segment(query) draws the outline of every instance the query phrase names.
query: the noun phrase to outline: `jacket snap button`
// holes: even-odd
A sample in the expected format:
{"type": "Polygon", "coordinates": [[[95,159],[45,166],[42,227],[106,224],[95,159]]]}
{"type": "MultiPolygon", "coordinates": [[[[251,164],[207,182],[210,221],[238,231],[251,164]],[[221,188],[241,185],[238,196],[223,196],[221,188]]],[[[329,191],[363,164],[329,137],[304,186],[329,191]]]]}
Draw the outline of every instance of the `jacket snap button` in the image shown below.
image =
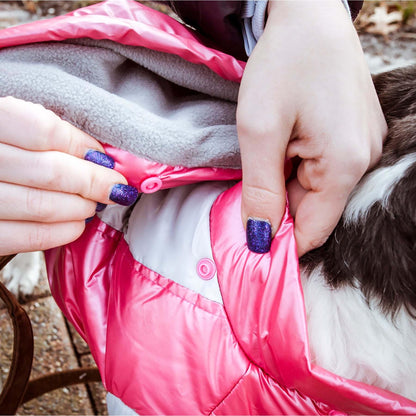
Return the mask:
{"type": "Polygon", "coordinates": [[[143,180],[140,186],[140,188],[141,192],[146,193],[153,193],[158,191],[162,186],[162,181],[160,178],[156,177],[150,177],[144,180],[143,180]]]}
{"type": "Polygon", "coordinates": [[[216,272],[216,268],[215,264],[212,260],[207,258],[203,258],[198,262],[197,267],[197,272],[200,278],[204,280],[209,280],[213,278],[216,272]]]}

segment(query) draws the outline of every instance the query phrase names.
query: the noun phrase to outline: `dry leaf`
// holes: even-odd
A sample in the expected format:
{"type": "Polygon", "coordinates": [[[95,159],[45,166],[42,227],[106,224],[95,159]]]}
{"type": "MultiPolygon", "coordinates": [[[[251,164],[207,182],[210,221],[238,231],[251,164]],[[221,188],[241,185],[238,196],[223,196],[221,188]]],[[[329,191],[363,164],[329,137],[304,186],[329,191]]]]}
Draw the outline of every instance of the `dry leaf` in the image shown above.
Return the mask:
{"type": "Polygon", "coordinates": [[[37,5],[35,1],[31,0],[23,0],[24,8],[29,12],[33,14],[36,14],[37,10],[37,5]]]}
{"type": "Polygon", "coordinates": [[[395,11],[389,12],[388,8],[385,4],[381,4],[381,5],[375,8],[373,14],[368,17],[364,18],[363,24],[365,31],[373,34],[377,34],[381,35],[386,36],[390,33],[398,30],[401,24],[403,19],[403,15],[401,11],[395,11]]]}

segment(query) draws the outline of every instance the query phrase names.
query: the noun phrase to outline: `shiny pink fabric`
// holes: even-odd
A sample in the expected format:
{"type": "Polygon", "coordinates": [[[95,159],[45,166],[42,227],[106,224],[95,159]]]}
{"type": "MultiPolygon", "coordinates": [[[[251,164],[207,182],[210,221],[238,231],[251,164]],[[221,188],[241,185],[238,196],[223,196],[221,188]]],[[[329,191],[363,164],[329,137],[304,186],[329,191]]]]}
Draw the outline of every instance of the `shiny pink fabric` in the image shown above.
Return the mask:
{"type": "Polygon", "coordinates": [[[241,183],[219,196],[211,211],[211,234],[214,257],[217,267],[220,286],[226,312],[239,343],[250,360],[276,381],[290,389],[295,389],[304,396],[312,399],[317,403],[324,403],[334,410],[349,413],[374,414],[386,413],[415,414],[416,403],[396,394],[361,383],[342,378],[312,364],[310,360],[302,287],[300,281],[292,219],[287,212],[272,243],[270,252],[260,256],[248,250],[245,241],[245,234],[240,218],[241,196],[241,183]]]}
{"type": "MultiPolygon", "coordinates": [[[[221,194],[214,205],[211,214],[211,243],[224,305],[217,304],[156,273],[134,260],[122,234],[95,218],[76,242],[46,252],[48,275],[53,295],[63,312],[89,344],[107,389],[141,414],[338,414],[343,412],[373,414],[416,414],[416,404],[397,395],[363,384],[343,379],[310,363],[304,306],[291,218],[287,213],[268,253],[264,255],[252,254],[247,248],[240,216],[241,184],[221,194]]],[[[5,47],[34,42],[85,37],[113,40],[124,44],[141,46],[176,54],[189,61],[205,65],[225,78],[238,81],[245,65],[229,56],[201,45],[193,33],[172,19],[130,0],[114,0],[79,10],[66,16],[0,31],[0,46],[5,47]]],[[[116,159],[116,168],[124,174],[130,183],[139,187],[145,178],[158,177],[162,182],[162,187],[170,187],[197,181],[220,179],[238,179],[242,172],[208,168],[192,170],[167,166],[139,159],[123,151],[106,146],[106,151],[116,159]]]]}
{"type": "Polygon", "coordinates": [[[141,189],[143,182],[150,178],[156,178],[161,180],[160,190],[198,182],[217,180],[240,180],[242,176],[241,169],[205,168],[187,168],[180,166],[171,166],[139,158],[123,150],[104,144],[104,148],[106,153],[114,158],[115,162],[115,169],[124,175],[129,180],[129,184],[141,189]]]}
{"type": "Polygon", "coordinates": [[[95,218],[80,239],[64,248],[48,252],[48,261],[52,292],[58,304],[89,344],[92,353],[100,369],[106,388],[136,410],[140,414],[191,414],[210,413],[247,370],[249,364],[232,334],[222,306],[198,295],[148,269],[134,260],[121,235],[95,218]],[[225,366],[219,373],[218,366],[225,366]],[[183,341],[178,343],[178,337],[183,341]]]}
{"type": "Polygon", "coordinates": [[[224,306],[203,297],[156,273],[134,260],[122,234],[95,218],[77,241],[47,253],[48,274],[52,293],[59,306],[88,343],[102,375],[105,387],[140,414],[336,414],[342,413],[369,414],[415,414],[416,404],[392,393],[334,375],[310,363],[302,292],[300,284],[292,220],[287,213],[267,255],[257,255],[247,250],[244,231],[240,221],[241,183],[217,197],[211,211],[211,240],[224,306]]]}
{"type": "Polygon", "coordinates": [[[224,307],[201,296],[152,271],[134,260],[121,234],[95,218],[76,242],[47,253],[48,272],[53,296],[64,313],[88,343],[102,375],[105,387],[140,414],[327,414],[330,408],[280,384],[252,362],[246,355],[234,333],[224,307]]]}

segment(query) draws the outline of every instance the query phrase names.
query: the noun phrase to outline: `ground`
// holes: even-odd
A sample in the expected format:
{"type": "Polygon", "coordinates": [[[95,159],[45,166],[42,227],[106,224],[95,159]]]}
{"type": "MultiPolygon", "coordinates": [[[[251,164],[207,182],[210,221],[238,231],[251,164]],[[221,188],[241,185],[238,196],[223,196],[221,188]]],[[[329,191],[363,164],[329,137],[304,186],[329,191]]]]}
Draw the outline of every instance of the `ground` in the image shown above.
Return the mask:
{"type": "MultiPolygon", "coordinates": [[[[416,62],[416,22],[413,2],[403,1],[401,2],[367,2],[356,23],[371,72],[375,73],[391,68],[416,62]]],[[[83,365],[93,365],[93,360],[86,345],[65,320],[51,297],[44,273],[43,272],[40,285],[32,296],[22,300],[32,320],[35,337],[35,360],[32,377],[51,371],[58,371],[83,365]]],[[[37,400],[33,400],[19,409],[19,414],[64,414],[69,415],[106,414],[104,389],[98,382],[86,387],[82,385],[63,389],[48,394],[37,400]]],[[[0,29],[34,20],[49,18],[95,2],[89,1],[40,1],[26,0],[9,2],[0,0],[0,29]]],[[[0,381],[7,377],[13,340],[11,327],[4,307],[0,304],[0,331],[1,335],[0,350],[0,381]]],[[[149,5],[167,11],[164,7],[151,2],[143,2],[149,5]]]]}

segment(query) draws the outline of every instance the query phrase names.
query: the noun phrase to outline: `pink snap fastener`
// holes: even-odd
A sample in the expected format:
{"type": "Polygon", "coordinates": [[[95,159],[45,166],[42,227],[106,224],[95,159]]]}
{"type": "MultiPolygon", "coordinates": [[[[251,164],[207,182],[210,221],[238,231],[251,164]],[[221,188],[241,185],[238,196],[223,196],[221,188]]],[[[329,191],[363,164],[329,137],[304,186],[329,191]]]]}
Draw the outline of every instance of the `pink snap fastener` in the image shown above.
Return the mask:
{"type": "Polygon", "coordinates": [[[198,262],[197,267],[197,272],[200,278],[204,280],[209,280],[213,278],[216,272],[216,268],[215,264],[212,260],[207,258],[203,258],[198,262]]]}
{"type": "Polygon", "coordinates": [[[160,178],[156,177],[150,177],[144,180],[143,180],[140,186],[140,190],[144,193],[153,193],[161,189],[162,185],[162,181],[160,178]]]}

